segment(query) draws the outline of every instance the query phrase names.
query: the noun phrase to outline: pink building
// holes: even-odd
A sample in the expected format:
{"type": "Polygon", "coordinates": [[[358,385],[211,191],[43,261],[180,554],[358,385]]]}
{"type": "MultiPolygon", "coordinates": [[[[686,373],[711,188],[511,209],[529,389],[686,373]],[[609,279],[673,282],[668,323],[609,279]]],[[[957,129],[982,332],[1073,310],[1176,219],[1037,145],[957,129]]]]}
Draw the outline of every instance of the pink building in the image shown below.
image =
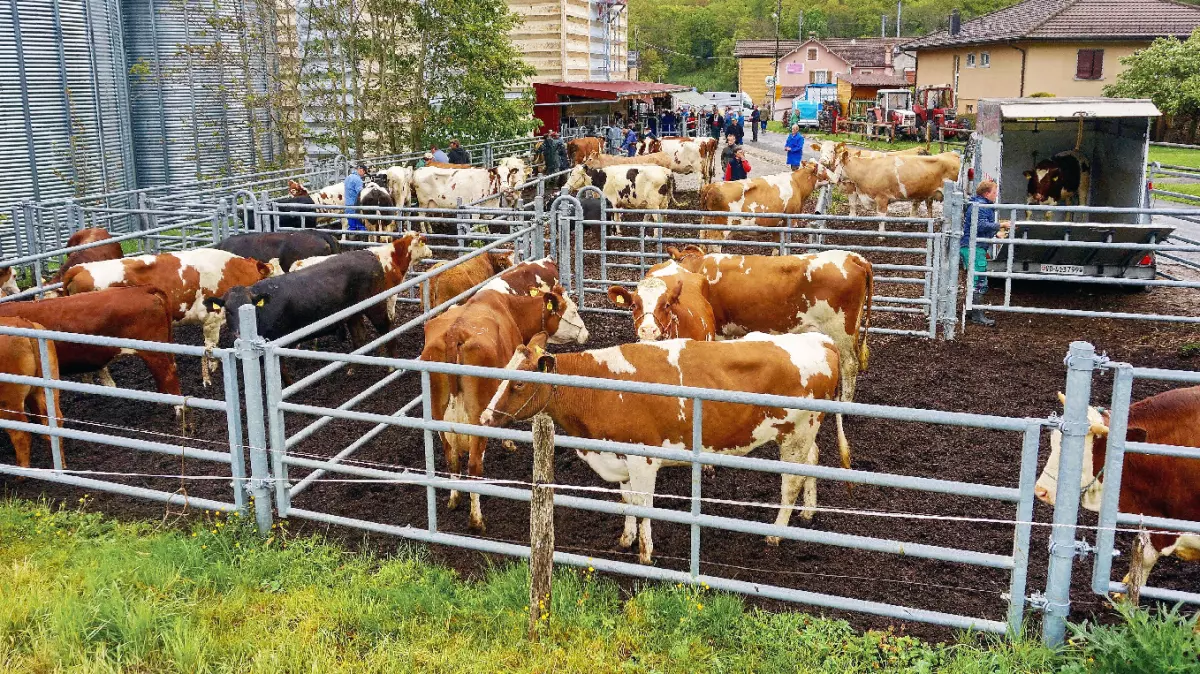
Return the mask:
{"type": "MultiPolygon", "coordinates": [[[[894,54],[899,41],[893,38],[812,38],[806,40],[783,40],[779,42],[779,83],[783,88],[783,97],[787,99],[802,93],[804,86],[814,83],[835,83],[839,74],[889,75],[900,74],[916,66],[910,54],[894,54]]],[[[735,55],[739,60],[739,86],[758,102],[765,89],[763,78],[773,73],[776,44],[774,40],[739,40],[735,45],[735,55]]]]}

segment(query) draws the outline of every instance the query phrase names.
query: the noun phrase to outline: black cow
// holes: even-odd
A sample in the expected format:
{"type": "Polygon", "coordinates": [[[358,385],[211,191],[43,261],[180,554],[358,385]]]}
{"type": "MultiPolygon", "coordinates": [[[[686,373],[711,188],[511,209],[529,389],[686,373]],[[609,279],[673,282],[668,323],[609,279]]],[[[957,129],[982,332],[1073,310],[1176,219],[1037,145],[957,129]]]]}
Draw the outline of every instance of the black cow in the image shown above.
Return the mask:
{"type": "MultiPolygon", "coordinates": [[[[379,220],[380,215],[393,217],[397,214],[391,211],[382,213],[379,208],[393,208],[395,203],[388,189],[388,182],[386,174],[377,174],[369,178],[359,196],[358,207],[359,215],[368,231],[374,232],[383,231],[397,232],[398,220],[379,220]]],[[[368,238],[372,242],[378,242],[379,237],[372,236],[368,238]]]]}
{"type": "MultiPolygon", "coordinates": [[[[274,221],[278,217],[278,229],[308,229],[317,227],[319,217],[329,217],[318,215],[316,211],[317,207],[311,196],[303,195],[278,198],[269,203],[267,209],[280,214],[264,216],[274,221]]],[[[252,210],[246,206],[242,205],[237,207],[243,211],[243,224],[246,230],[256,230],[252,210]]]]}
{"type": "Polygon", "coordinates": [[[270,264],[274,261],[278,263],[278,270],[284,272],[289,270],[293,262],[310,257],[332,255],[341,252],[341,245],[335,237],[325,232],[316,231],[251,233],[232,236],[219,243],[216,248],[239,256],[253,259],[270,264]]]}
{"type": "MultiPolygon", "coordinates": [[[[597,221],[601,219],[601,204],[602,198],[586,196],[579,198],[582,208],[584,221],[597,221]]],[[[604,197],[604,208],[609,209],[613,208],[612,202],[604,197]]]]}

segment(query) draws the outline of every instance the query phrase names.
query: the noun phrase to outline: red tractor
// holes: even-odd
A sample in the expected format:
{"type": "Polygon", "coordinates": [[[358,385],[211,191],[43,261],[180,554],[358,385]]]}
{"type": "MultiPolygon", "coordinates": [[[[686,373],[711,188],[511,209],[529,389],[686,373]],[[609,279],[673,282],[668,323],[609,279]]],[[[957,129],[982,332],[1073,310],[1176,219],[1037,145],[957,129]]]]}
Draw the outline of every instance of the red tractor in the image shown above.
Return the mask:
{"type": "Polygon", "coordinates": [[[961,132],[965,133],[970,131],[970,125],[968,120],[957,119],[956,103],[953,89],[948,85],[936,85],[918,89],[916,103],[913,107],[918,127],[928,134],[928,140],[938,140],[940,130],[944,130],[951,138],[961,132]]]}

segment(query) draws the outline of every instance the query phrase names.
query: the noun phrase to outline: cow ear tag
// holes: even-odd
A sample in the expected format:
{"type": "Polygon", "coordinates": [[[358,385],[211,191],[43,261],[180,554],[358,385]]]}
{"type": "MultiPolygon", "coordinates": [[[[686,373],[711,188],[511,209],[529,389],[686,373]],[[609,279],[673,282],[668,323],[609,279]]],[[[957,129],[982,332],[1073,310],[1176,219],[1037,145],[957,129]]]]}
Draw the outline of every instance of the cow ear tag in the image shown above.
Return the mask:
{"type": "Polygon", "coordinates": [[[548,301],[546,305],[547,310],[553,312],[554,310],[553,302],[549,301],[548,301]]]}
{"type": "Polygon", "coordinates": [[[617,296],[615,299],[615,303],[618,304],[623,305],[625,302],[623,296],[617,296]]]}
{"type": "Polygon", "coordinates": [[[265,306],[266,300],[260,298],[255,304],[255,306],[260,308],[264,306],[265,306]]]}
{"type": "Polygon", "coordinates": [[[535,354],[540,357],[544,352],[543,348],[537,345],[534,345],[533,348],[535,354]]]}
{"type": "Polygon", "coordinates": [[[529,291],[529,295],[532,297],[538,297],[540,293],[538,289],[534,288],[529,291]]]}

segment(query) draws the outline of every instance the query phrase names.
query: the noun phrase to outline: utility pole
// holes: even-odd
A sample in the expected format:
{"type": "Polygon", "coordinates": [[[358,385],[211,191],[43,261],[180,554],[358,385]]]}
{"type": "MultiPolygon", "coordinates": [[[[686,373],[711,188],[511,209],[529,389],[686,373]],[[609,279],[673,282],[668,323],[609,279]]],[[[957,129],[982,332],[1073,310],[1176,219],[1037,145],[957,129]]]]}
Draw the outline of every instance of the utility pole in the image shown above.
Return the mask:
{"type": "Polygon", "coordinates": [[[776,89],[779,85],[780,36],[780,25],[782,17],[782,0],[778,0],[775,16],[775,45],[774,76],[772,84],[768,93],[768,106],[769,114],[773,117],[776,89]]]}
{"type": "Polygon", "coordinates": [[[901,24],[902,12],[902,4],[903,0],[897,0],[897,8],[896,31],[896,38],[901,38],[901,30],[902,22],[901,24]]]}
{"type": "Polygon", "coordinates": [[[887,15],[882,13],[881,18],[881,38],[887,38],[887,25],[886,27],[887,19],[887,15]]]}
{"type": "Polygon", "coordinates": [[[798,31],[797,38],[800,42],[804,40],[804,11],[800,10],[798,14],[798,31]]]}

